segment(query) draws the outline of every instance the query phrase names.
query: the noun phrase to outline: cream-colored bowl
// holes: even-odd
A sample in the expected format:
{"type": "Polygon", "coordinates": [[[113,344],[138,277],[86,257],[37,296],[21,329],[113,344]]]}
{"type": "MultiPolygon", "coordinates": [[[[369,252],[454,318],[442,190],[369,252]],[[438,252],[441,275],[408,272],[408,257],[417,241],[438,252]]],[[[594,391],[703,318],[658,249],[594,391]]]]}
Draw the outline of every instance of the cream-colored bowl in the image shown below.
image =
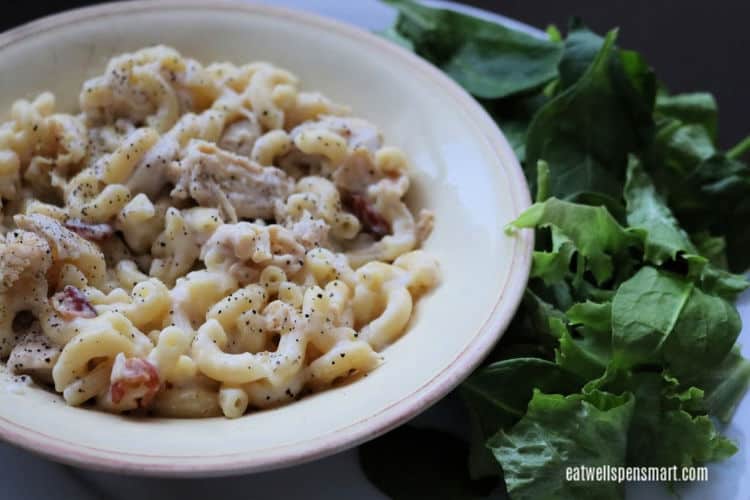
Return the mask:
{"type": "Polygon", "coordinates": [[[74,11],[41,20],[0,35],[0,109],[7,110],[14,99],[49,90],[56,94],[60,109],[75,110],[78,92],[84,79],[101,72],[110,56],[154,44],[167,44],[203,62],[269,60],[299,75],[305,88],[321,91],[383,128],[387,142],[404,148],[415,167],[410,205],[435,210],[437,225],[424,247],[441,261],[443,280],[438,290],[419,301],[415,316],[404,336],[384,352],[385,363],[367,378],[270,411],[256,412],[239,419],[134,419],[65,405],[60,397],[34,387],[21,394],[7,389],[8,374],[2,373],[0,387],[0,435],[3,439],[57,460],[86,467],[139,474],[180,476],[219,475],[263,470],[315,459],[363,442],[401,424],[443,397],[471,372],[500,337],[519,303],[529,273],[532,234],[505,235],[504,226],[529,205],[529,193],[519,165],[501,132],[474,100],[435,68],[379,37],[340,23],[306,14],[244,4],[206,2],[127,2],[74,11]]]}

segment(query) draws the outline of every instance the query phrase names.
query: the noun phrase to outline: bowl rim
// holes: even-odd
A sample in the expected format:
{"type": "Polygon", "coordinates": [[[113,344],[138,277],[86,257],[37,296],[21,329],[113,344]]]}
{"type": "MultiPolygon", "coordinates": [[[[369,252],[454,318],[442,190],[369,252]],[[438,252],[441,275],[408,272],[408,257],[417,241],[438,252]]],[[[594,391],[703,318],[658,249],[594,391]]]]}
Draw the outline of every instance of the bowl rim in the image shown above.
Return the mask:
{"type": "MultiPolygon", "coordinates": [[[[198,456],[142,455],[86,446],[42,433],[0,416],[0,439],[55,461],[90,469],[135,475],[165,477],[207,477],[259,472],[308,462],[351,448],[385,433],[412,418],[440,400],[472,372],[503,334],[521,301],[530,270],[534,238],[532,230],[524,229],[515,233],[509,273],[486,320],[463,350],[455,355],[451,362],[410,394],[370,415],[334,431],[309,439],[267,449],[262,453],[236,452],[222,455],[198,456]]],[[[35,35],[82,21],[136,12],[210,8],[282,18],[303,25],[327,29],[348,37],[359,39],[394,57],[400,58],[442,87],[479,127],[486,142],[496,153],[508,176],[509,193],[517,215],[531,204],[528,186],[515,154],[501,131],[481,106],[464,90],[438,69],[410,52],[367,31],[343,22],[303,11],[245,2],[205,0],[137,0],[126,2],[116,2],[75,9],[38,19],[0,34],[0,51],[35,35]]]]}

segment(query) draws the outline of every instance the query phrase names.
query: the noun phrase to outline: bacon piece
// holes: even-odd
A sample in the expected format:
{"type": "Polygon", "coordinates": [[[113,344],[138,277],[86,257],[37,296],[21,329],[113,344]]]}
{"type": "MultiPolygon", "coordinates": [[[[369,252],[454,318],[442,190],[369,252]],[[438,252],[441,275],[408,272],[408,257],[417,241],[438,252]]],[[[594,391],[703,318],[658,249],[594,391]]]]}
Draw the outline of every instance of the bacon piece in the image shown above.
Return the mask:
{"type": "Polygon", "coordinates": [[[152,401],[161,386],[158,372],[155,366],[143,358],[126,358],[121,354],[116,358],[111,377],[110,396],[113,403],[118,404],[126,397],[133,398],[139,408],[147,407],[152,401]]]}
{"type": "Polygon", "coordinates": [[[100,241],[109,237],[115,232],[111,225],[105,223],[93,224],[82,221],[79,219],[69,219],[63,224],[66,228],[74,232],[85,239],[95,241],[100,241]]]}
{"type": "Polygon", "coordinates": [[[360,221],[365,230],[379,237],[383,237],[391,232],[390,224],[367,200],[365,196],[357,193],[351,193],[345,198],[346,203],[351,211],[360,221]]]}
{"type": "Polygon", "coordinates": [[[90,303],[83,292],[75,286],[70,285],[66,285],[62,291],[55,294],[51,299],[53,308],[63,316],[67,320],[71,320],[78,317],[89,318],[97,317],[97,312],[90,303]]]}

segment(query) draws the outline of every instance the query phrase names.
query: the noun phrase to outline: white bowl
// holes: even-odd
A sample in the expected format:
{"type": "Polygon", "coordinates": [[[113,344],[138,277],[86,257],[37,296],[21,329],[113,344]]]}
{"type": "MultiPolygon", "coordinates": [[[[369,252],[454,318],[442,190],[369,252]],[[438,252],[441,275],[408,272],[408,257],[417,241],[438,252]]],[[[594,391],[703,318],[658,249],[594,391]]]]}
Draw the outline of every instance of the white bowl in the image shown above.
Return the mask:
{"type": "Polygon", "coordinates": [[[533,236],[528,230],[509,237],[503,227],[531,203],[526,182],[510,147],[491,119],[471,97],[435,68],[379,37],[343,24],[306,14],[266,7],[206,2],[129,2],[84,9],[46,18],[0,35],[0,109],[7,110],[14,99],[49,90],[56,94],[59,109],[74,111],[83,80],[101,72],[110,56],[161,42],[203,62],[226,60],[239,63],[265,59],[297,73],[305,88],[320,90],[338,102],[350,104],[356,113],[381,126],[388,142],[404,149],[415,166],[410,204],[435,210],[437,226],[424,247],[440,260],[444,280],[436,291],[422,299],[406,334],[384,352],[386,362],[366,379],[272,410],[252,413],[240,419],[137,419],[66,406],[60,398],[42,389],[27,389],[23,395],[4,389],[9,377],[2,366],[0,389],[0,437],[51,458],[80,466],[134,474],[180,476],[219,475],[265,470],[315,459],[356,445],[400,425],[443,397],[472,371],[501,336],[519,303],[529,272],[533,236]]]}

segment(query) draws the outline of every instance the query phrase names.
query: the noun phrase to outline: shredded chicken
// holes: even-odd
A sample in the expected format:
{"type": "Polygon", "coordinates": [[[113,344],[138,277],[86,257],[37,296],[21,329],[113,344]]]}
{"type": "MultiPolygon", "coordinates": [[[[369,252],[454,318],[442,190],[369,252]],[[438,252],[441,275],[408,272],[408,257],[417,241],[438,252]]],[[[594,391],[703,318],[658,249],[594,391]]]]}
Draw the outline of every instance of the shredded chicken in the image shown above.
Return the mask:
{"type": "Polygon", "coordinates": [[[21,230],[17,230],[7,234],[4,241],[0,241],[0,293],[7,293],[14,289],[18,292],[18,283],[26,280],[37,281],[44,281],[45,275],[51,264],[50,248],[46,240],[34,233],[21,230]]]}
{"type": "Polygon", "coordinates": [[[46,276],[52,262],[50,247],[45,239],[33,233],[21,230],[14,230],[0,240],[0,357],[6,356],[20,339],[19,335],[13,331],[13,323],[18,312],[26,311],[37,316],[48,307],[47,295],[48,287],[46,276]]]}
{"type": "Polygon", "coordinates": [[[19,339],[10,353],[7,365],[15,374],[24,374],[31,375],[34,379],[48,383],[52,383],[52,369],[61,351],[60,347],[55,344],[42,332],[39,322],[35,321],[19,339]]]}
{"type": "Polygon", "coordinates": [[[203,141],[192,141],[180,163],[167,173],[175,186],[171,194],[172,198],[182,198],[191,197],[201,206],[221,207],[227,219],[240,218],[271,218],[274,213],[274,204],[277,199],[285,199],[293,191],[294,181],[281,170],[274,167],[264,167],[252,162],[248,159],[220,149],[216,145],[203,141]]]}

